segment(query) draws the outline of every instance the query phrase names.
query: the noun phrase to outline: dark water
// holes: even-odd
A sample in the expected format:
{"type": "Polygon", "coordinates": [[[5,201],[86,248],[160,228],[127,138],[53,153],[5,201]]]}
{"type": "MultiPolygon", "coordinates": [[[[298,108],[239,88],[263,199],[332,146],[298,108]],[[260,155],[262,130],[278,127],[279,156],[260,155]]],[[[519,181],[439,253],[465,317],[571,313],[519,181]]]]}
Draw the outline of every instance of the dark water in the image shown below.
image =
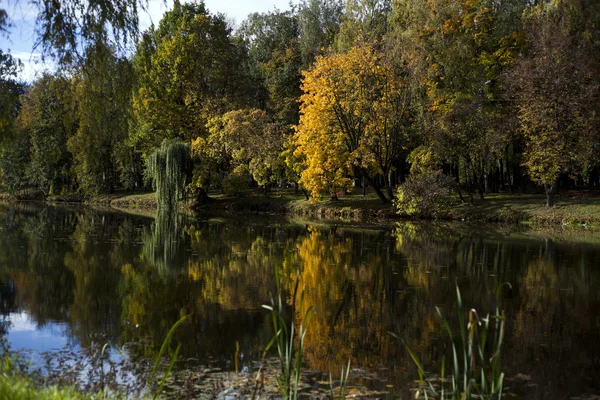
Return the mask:
{"type": "Polygon", "coordinates": [[[314,306],[315,312],[305,344],[307,368],[338,372],[351,358],[352,366],[378,372],[393,395],[406,396],[406,388],[417,376],[407,352],[389,332],[399,334],[413,346],[429,369],[437,372],[446,341],[434,306],[440,306],[451,319],[455,296],[455,282],[460,286],[466,308],[476,307],[482,314],[493,309],[495,289],[503,282],[511,282],[513,289],[504,293],[502,304],[508,319],[503,364],[509,378],[507,386],[517,386],[525,398],[556,399],[600,392],[600,237],[588,232],[550,232],[542,234],[474,229],[461,226],[399,224],[381,228],[300,224],[279,219],[235,218],[165,221],[81,208],[66,209],[21,205],[0,207],[0,333],[7,337],[13,348],[45,351],[67,345],[85,349],[98,333],[106,334],[115,345],[147,338],[151,344],[141,351],[154,355],[171,325],[182,316],[191,314],[190,320],[175,335],[184,357],[195,358],[231,369],[237,340],[243,357],[241,367],[257,359],[272,335],[268,317],[261,305],[267,303],[275,287],[273,266],[280,268],[285,293],[294,286],[295,270],[301,269],[306,304],[314,306]]]}

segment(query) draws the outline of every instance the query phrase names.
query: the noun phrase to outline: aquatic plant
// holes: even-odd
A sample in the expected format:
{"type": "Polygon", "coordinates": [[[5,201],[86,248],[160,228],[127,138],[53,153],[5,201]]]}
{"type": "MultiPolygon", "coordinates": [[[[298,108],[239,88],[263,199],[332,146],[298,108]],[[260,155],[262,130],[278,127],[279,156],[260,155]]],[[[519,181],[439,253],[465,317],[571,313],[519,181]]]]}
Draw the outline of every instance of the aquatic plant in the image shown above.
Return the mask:
{"type": "MultiPolygon", "coordinates": [[[[313,307],[309,307],[301,317],[296,341],[295,308],[300,282],[300,271],[296,272],[296,280],[292,299],[293,311],[290,317],[286,317],[278,268],[274,267],[277,293],[277,302],[271,295],[271,305],[263,305],[264,308],[270,311],[273,328],[275,333],[273,337],[266,347],[265,353],[275,344],[280,366],[280,375],[278,381],[280,391],[284,399],[298,399],[298,389],[301,373],[303,346],[308,326],[312,317],[313,307]]],[[[300,289],[300,298],[299,309],[301,313],[304,308],[304,289],[300,289]]]]}
{"type": "Polygon", "coordinates": [[[418,356],[407,341],[403,340],[404,345],[418,370],[419,380],[419,390],[417,394],[417,398],[449,400],[468,400],[473,398],[494,400],[502,398],[504,377],[501,367],[501,353],[505,330],[505,316],[498,306],[502,288],[506,285],[512,289],[511,283],[503,283],[496,291],[496,304],[495,313],[481,318],[475,309],[470,309],[466,315],[463,309],[462,300],[458,284],[456,288],[458,321],[460,338],[455,340],[450,324],[437,306],[436,310],[444,327],[450,338],[452,352],[451,379],[451,387],[446,388],[446,369],[445,356],[442,360],[439,383],[434,385],[434,380],[429,378],[418,356]],[[462,366],[459,360],[459,353],[462,349],[462,366]]]}
{"type": "MultiPolygon", "coordinates": [[[[346,389],[350,371],[350,360],[349,358],[348,363],[346,368],[342,367],[341,372],[339,389],[337,398],[340,400],[346,399],[345,398],[346,389]]],[[[329,376],[329,382],[330,386],[329,399],[333,400],[336,398],[335,394],[334,385],[331,373],[330,371],[329,376]]]]}
{"type": "MultiPolygon", "coordinates": [[[[154,366],[152,370],[150,381],[153,382],[160,365],[160,362],[164,353],[169,346],[173,336],[175,332],[186,320],[189,317],[186,315],[181,318],[176,322],[173,325],[167,334],[161,346],[161,348],[156,358],[154,366]]],[[[156,399],[162,391],[166,381],[173,367],[178,355],[181,348],[181,344],[178,344],[176,348],[171,357],[171,360],[157,389],[154,394],[153,399],[156,399]]]]}

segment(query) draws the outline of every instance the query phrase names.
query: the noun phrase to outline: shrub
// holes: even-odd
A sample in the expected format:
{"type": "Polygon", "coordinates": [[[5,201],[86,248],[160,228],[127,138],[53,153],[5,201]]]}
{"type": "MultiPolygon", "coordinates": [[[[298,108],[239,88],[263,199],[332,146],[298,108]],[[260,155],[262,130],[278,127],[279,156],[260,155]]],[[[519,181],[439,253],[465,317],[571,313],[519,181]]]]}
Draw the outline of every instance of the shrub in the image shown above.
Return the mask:
{"type": "Polygon", "coordinates": [[[452,202],[450,195],[456,184],[453,178],[446,175],[440,170],[432,172],[419,174],[410,176],[407,181],[398,187],[395,203],[397,213],[403,215],[415,215],[434,216],[449,207],[452,202]]]}

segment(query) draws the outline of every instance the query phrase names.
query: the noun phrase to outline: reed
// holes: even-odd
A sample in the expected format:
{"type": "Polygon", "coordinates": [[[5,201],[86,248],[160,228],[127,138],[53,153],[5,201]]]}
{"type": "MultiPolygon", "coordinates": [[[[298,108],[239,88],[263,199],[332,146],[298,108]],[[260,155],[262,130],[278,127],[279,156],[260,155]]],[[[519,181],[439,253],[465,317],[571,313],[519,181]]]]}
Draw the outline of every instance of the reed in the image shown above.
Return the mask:
{"type": "MultiPolygon", "coordinates": [[[[156,375],[158,371],[163,354],[169,346],[173,336],[176,330],[184,323],[188,316],[184,316],[172,325],[163,342],[160,350],[156,358],[154,366],[152,370],[150,381],[153,382],[156,375]]],[[[153,399],[155,399],[159,396],[162,391],[166,381],[177,359],[181,346],[179,343],[172,355],[170,362],[160,383],[158,388],[153,395],[153,399]]]]}
{"type": "Polygon", "coordinates": [[[423,366],[417,354],[407,342],[403,340],[404,345],[417,368],[419,377],[419,390],[416,398],[450,400],[468,400],[473,398],[491,400],[502,399],[504,376],[501,366],[501,354],[505,331],[505,319],[504,312],[498,307],[503,286],[513,287],[508,283],[503,283],[496,291],[496,305],[494,314],[487,314],[484,318],[480,317],[475,309],[470,309],[467,314],[463,308],[462,299],[458,285],[456,289],[458,320],[458,338],[454,335],[449,323],[440,309],[436,307],[437,313],[441,320],[443,327],[450,339],[452,354],[451,374],[450,379],[451,385],[446,388],[446,359],[442,358],[439,384],[434,384],[434,380],[430,379],[423,366]]]}
{"type": "MultiPolygon", "coordinates": [[[[350,370],[350,358],[346,368],[342,367],[341,371],[340,380],[339,390],[337,398],[341,400],[345,399],[346,393],[346,389],[348,381],[350,370]]],[[[332,400],[336,398],[335,394],[334,385],[331,373],[330,371],[329,376],[330,391],[329,398],[332,400]]]]}
{"type": "MultiPolygon", "coordinates": [[[[265,309],[269,310],[274,331],[274,336],[266,347],[265,352],[275,345],[280,367],[278,383],[281,394],[284,399],[297,399],[301,372],[303,347],[304,341],[310,321],[312,317],[313,307],[309,307],[300,318],[300,325],[296,327],[295,320],[296,308],[295,308],[300,282],[300,271],[296,272],[296,281],[292,298],[292,312],[290,316],[286,316],[278,268],[275,266],[275,277],[277,294],[276,299],[271,295],[271,305],[262,305],[265,309]]],[[[301,288],[299,307],[300,313],[304,308],[304,290],[301,288]]]]}

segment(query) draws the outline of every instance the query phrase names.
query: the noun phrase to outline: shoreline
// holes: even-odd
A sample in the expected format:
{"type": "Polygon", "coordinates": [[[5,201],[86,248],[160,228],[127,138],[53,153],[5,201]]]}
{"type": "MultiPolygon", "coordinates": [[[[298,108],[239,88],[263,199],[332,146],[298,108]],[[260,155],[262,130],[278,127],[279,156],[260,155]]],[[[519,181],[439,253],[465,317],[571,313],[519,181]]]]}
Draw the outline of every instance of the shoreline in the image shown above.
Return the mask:
{"type": "MultiPolygon", "coordinates": [[[[326,222],[364,222],[383,223],[393,221],[437,221],[467,223],[490,223],[544,227],[570,226],[577,227],[600,227],[600,193],[592,192],[569,192],[557,196],[556,206],[548,208],[544,203],[545,199],[544,195],[528,194],[493,194],[472,204],[457,204],[435,215],[406,216],[396,214],[392,204],[382,204],[372,192],[364,196],[360,194],[351,194],[340,197],[338,201],[322,201],[311,203],[305,200],[302,194],[283,190],[272,193],[269,197],[252,191],[245,197],[227,197],[220,195],[211,195],[210,201],[195,208],[189,203],[180,206],[185,213],[203,214],[224,213],[266,215],[277,215],[326,222]]],[[[1,195],[0,199],[11,202],[36,202],[50,204],[74,204],[105,207],[123,212],[152,217],[156,212],[157,204],[154,192],[121,193],[102,195],[93,200],[87,200],[74,196],[55,196],[42,200],[38,198],[29,200],[9,198],[6,194],[1,195]]]]}

